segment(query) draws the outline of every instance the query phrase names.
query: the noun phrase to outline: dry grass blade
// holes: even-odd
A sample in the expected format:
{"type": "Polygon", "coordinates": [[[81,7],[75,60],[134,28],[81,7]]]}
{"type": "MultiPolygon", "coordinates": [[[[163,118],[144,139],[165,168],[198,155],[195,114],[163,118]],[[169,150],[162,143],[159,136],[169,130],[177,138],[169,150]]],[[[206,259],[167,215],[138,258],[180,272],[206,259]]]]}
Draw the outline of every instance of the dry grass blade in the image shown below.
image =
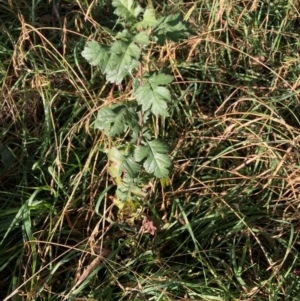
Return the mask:
{"type": "Polygon", "coordinates": [[[192,26],[194,36],[185,41],[171,42],[162,47],[151,42],[142,60],[149,69],[174,74],[175,80],[170,86],[171,101],[167,104],[171,119],[154,118],[149,126],[170,143],[174,168],[169,178],[158,181],[150,179],[151,191],[145,200],[124,204],[116,200],[114,183],[107,171],[109,164],[104,154],[107,148],[117,147],[129,137],[113,141],[93,126],[97,113],[102,106],[133,100],[130,87],[141,76],[134,73],[125,84],[111,85],[97,68],[90,68],[81,55],[87,41],[92,39],[109,46],[118,33],[129,26],[118,21],[111,0],[75,1],[0,0],[1,35],[0,40],[0,86],[2,101],[0,105],[0,300],[28,300],[55,301],[64,299],[85,300],[149,300],[262,301],[277,300],[294,301],[299,299],[300,253],[299,232],[300,159],[299,58],[300,21],[297,1],[233,1],[133,1],[144,8],[153,6],[157,19],[180,12],[192,26]]]}
{"type": "Polygon", "coordinates": [[[97,250],[96,258],[87,266],[82,274],[76,282],[74,286],[72,288],[70,292],[64,299],[65,300],[67,300],[69,297],[88,276],[96,269],[104,258],[108,256],[111,252],[110,250],[103,248],[100,249],[102,250],[97,250]]]}

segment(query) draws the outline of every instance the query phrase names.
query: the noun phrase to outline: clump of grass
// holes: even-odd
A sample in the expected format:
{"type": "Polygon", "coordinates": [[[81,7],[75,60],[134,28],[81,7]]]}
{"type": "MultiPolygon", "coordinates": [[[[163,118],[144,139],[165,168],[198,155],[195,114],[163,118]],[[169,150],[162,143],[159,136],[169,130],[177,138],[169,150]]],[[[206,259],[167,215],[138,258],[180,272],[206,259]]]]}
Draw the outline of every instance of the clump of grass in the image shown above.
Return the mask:
{"type": "Polygon", "coordinates": [[[9,5],[0,2],[2,18],[5,22],[1,39],[1,94],[3,101],[0,106],[1,139],[0,144],[1,166],[0,172],[1,198],[0,221],[0,290],[1,300],[84,300],[283,300],[297,300],[299,293],[299,271],[298,212],[299,180],[298,55],[297,11],[295,6],[280,0],[275,5],[258,1],[246,3],[207,1],[151,3],[159,15],[180,11],[192,24],[195,36],[184,42],[150,50],[147,58],[155,68],[170,68],[176,77],[172,90],[174,101],[170,109],[172,116],[170,121],[154,123],[171,143],[174,169],[169,186],[162,188],[159,182],[153,182],[149,198],[136,207],[118,208],[113,205],[114,187],[106,171],[106,159],[102,151],[111,141],[90,127],[101,104],[116,101],[126,95],[126,88],[107,84],[103,75],[86,64],[80,54],[88,37],[109,42],[112,38],[115,24],[109,2],[100,2],[65,4],[60,8],[61,19],[55,18],[50,1],[10,1],[9,5]],[[155,235],[140,232],[143,220],[138,213],[154,221],[157,229],[155,235]],[[85,279],[81,278],[85,271],[89,272],[85,279]]]}

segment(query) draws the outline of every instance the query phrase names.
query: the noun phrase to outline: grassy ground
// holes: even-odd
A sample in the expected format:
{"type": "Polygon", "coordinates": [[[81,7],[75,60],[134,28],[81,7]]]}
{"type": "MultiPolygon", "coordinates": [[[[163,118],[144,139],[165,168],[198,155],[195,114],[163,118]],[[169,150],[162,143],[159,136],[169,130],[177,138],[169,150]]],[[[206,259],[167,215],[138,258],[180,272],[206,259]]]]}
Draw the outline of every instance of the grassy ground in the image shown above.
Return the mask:
{"type": "MultiPolygon", "coordinates": [[[[139,232],[142,222],[131,205],[121,209],[113,205],[114,186],[106,171],[107,160],[103,150],[111,142],[91,126],[98,109],[105,103],[119,100],[122,88],[107,83],[101,73],[87,64],[80,54],[87,40],[91,38],[110,44],[116,21],[110,1],[62,1],[57,15],[55,8],[58,1],[0,0],[0,79],[1,83],[0,126],[0,300],[161,300],[229,301],[234,300],[299,300],[300,289],[299,196],[299,144],[300,130],[299,113],[300,15],[296,2],[283,0],[223,1],[208,0],[190,1],[152,1],[158,15],[180,12],[190,22],[195,34],[181,43],[153,49],[148,54],[154,68],[170,67],[176,80],[172,86],[173,101],[170,120],[159,126],[172,148],[174,166],[169,187],[162,188],[158,180],[152,183],[148,199],[140,203],[138,209],[154,221],[158,230],[155,235],[139,232]]],[[[140,2],[144,7],[151,4],[150,0],[140,2]]]]}

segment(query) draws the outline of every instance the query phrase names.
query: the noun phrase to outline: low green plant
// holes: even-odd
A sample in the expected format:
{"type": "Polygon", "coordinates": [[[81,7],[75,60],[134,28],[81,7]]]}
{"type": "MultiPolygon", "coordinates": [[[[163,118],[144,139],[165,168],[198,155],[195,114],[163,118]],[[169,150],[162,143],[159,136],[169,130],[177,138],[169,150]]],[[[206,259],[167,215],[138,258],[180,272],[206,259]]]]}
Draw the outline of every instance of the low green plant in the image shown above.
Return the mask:
{"type": "Polygon", "coordinates": [[[136,200],[146,197],[146,193],[143,189],[152,177],[163,179],[168,179],[172,165],[171,159],[168,154],[169,150],[168,145],[155,129],[152,121],[158,118],[169,118],[168,105],[173,101],[168,86],[173,81],[173,77],[160,70],[151,70],[151,66],[144,58],[149,48],[155,45],[162,46],[169,40],[175,42],[189,33],[188,23],[182,19],[180,13],[156,19],[154,9],[150,7],[144,9],[138,4],[131,0],[115,0],[111,3],[115,8],[114,12],[118,17],[118,24],[122,26],[123,30],[115,34],[115,41],[110,45],[104,45],[94,41],[88,42],[82,53],[83,57],[93,66],[99,67],[110,83],[120,84],[130,78],[131,92],[127,100],[102,107],[98,112],[94,125],[95,129],[104,131],[105,135],[115,139],[114,145],[106,150],[110,164],[108,168],[108,172],[117,185],[116,197],[121,200],[136,200]]]}

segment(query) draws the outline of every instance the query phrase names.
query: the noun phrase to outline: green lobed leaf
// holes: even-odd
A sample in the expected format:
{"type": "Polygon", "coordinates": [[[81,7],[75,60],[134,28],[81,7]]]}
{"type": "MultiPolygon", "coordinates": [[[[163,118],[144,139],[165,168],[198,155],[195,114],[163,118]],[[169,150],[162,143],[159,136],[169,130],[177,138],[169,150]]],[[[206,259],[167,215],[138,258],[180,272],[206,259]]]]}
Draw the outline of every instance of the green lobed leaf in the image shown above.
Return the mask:
{"type": "Polygon", "coordinates": [[[126,131],[128,127],[133,128],[137,126],[138,122],[138,116],[136,112],[135,112],[133,108],[129,108],[123,104],[115,104],[110,107],[105,106],[98,111],[97,118],[94,125],[95,129],[104,130],[107,136],[113,137],[122,133],[126,131]]]}
{"type": "Polygon", "coordinates": [[[170,83],[174,80],[173,76],[172,76],[162,73],[158,74],[155,74],[149,77],[148,81],[152,84],[150,85],[165,85],[170,83]]]}
{"type": "Polygon", "coordinates": [[[116,116],[116,114],[112,109],[112,108],[105,106],[98,111],[97,118],[95,122],[94,127],[96,129],[104,130],[107,135],[109,135],[111,125],[114,121],[116,116]]]}
{"type": "Polygon", "coordinates": [[[157,75],[152,75],[143,85],[138,87],[134,92],[136,98],[139,105],[141,105],[143,111],[151,110],[151,111],[155,116],[159,116],[159,115],[167,117],[169,114],[167,108],[167,101],[171,101],[171,96],[169,90],[165,87],[158,86],[161,84],[165,84],[171,82],[173,78],[170,76],[163,74],[157,75]]]}
{"type": "Polygon", "coordinates": [[[113,0],[112,3],[112,4],[115,8],[115,9],[114,13],[120,17],[127,18],[135,18],[135,20],[142,11],[143,11],[142,7],[138,4],[134,4],[134,1],[132,0],[113,0]]]}
{"type": "Polygon", "coordinates": [[[147,194],[147,193],[140,188],[134,179],[130,178],[125,176],[123,180],[122,185],[117,187],[116,195],[120,200],[125,201],[133,200],[137,200],[137,196],[139,198],[146,198],[147,194]]]}
{"type": "Polygon", "coordinates": [[[139,164],[135,161],[134,157],[130,154],[126,156],[123,152],[122,154],[116,147],[112,147],[114,148],[109,149],[107,153],[108,158],[113,164],[113,165],[109,167],[113,167],[109,170],[112,171],[111,177],[112,176],[116,177],[116,175],[120,176],[124,170],[127,172],[130,178],[136,178],[136,177],[140,171],[141,168],[139,164]]]}
{"type": "Polygon", "coordinates": [[[145,31],[142,31],[140,32],[136,35],[133,37],[133,41],[137,43],[137,44],[148,45],[150,44],[150,41],[148,36],[145,31]]]}
{"type": "Polygon", "coordinates": [[[181,15],[182,14],[177,13],[179,14],[170,15],[166,17],[163,17],[158,20],[158,24],[153,28],[153,32],[152,33],[156,40],[158,44],[162,45],[164,44],[166,39],[169,39],[175,42],[179,42],[180,38],[190,33],[189,26],[188,22],[184,21],[181,15]]]}
{"type": "Polygon", "coordinates": [[[131,178],[135,178],[137,177],[139,172],[140,172],[141,168],[140,164],[137,163],[134,158],[133,155],[129,155],[126,159],[123,164],[124,168],[127,172],[130,177],[131,178]]]}
{"type": "Polygon", "coordinates": [[[101,68],[102,72],[105,68],[109,59],[109,56],[108,47],[104,45],[100,45],[98,42],[94,41],[88,41],[84,49],[81,54],[92,66],[98,66],[101,68]]]}
{"type": "Polygon", "coordinates": [[[135,160],[138,162],[140,162],[145,158],[148,156],[149,152],[149,148],[150,147],[141,145],[137,147],[134,153],[135,160]]]}
{"type": "Polygon", "coordinates": [[[126,29],[125,28],[122,32],[118,32],[115,37],[118,41],[119,40],[131,41],[133,36],[131,32],[130,32],[126,29]]]}
{"type": "Polygon", "coordinates": [[[135,179],[130,178],[127,176],[125,176],[123,182],[125,187],[127,187],[131,194],[133,194],[139,197],[145,198],[147,195],[147,193],[140,188],[139,185],[138,181],[135,179]]]}
{"type": "Polygon", "coordinates": [[[132,70],[136,68],[138,66],[138,62],[136,61],[132,61],[130,65],[124,66],[122,68],[122,65],[120,63],[117,67],[116,65],[116,69],[112,69],[106,72],[106,80],[112,83],[120,84],[125,77],[130,74],[132,70]]]}
{"type": "Polygon", "coordinates": [[[91,65],[100,67],[102,72],[106,75],[106,79],[112,83],[120,84],[125,76],[129,75],[139,64],[140,50],[136,43],[143,45],[148,45],[150,42],[149,38],[145,32],[141,32],[133,36],[128,30],[124,30],[116,35],[117,41],[113,43],[110,48],[105,45],[101,45],[95,41],[88,42],[82,53],[82,55],[91,65]]]}
{"type": "Polygon", "coordinates": [[[137,198],[145,198],[148,194],[140,188],[140,185],[144,186],[139,180],[134,178],[129,175],[129,173],[126,174],[121,177],[119,169],[122,164],[123,160],[118,160],[121,158],[120,154],[114,153],[116,154],[111,154],[115,151],[112,151],[112,153],[110,153],[110,157],[113,161],[116,157],[115,163],[108,167],[108,171],[109,173],[113,178],[117,186],[116,194],[117,198],[118,198],[123,201],[133,200],[137,200],[137,198]]]}
{"type": "Polygon", "coordinates": [[[155,17],[155,10],[152,8],[147,8],[144,13],[143,16],[143,20],[139,22],[136,24],[136,28],[143,28],[152,27],[156,26],[158,22],[155,17]]]}
{"type": "Polygon", "coordinates": [[[133,69],[137,67],[139,63],[140,51],[138,46],[132,41],[126,41],[120,40],[112,44],[110,51],[111,55],[110,60],[112,60],[112,64],[108,64],[105,70],[107,76],[107,80],[113,83],[120,84],[124,77],[129,74],[133,69]]]}
{"type": "Polygon", "coordinates": [[[138,116],[136,112],[131,108],[128,108],[125,106],[118,112],[110,131],[111,135],[109,136],[115,136],[121,134],[121,133],[126,131],[128,127],[131,128],[135,127],[138,123],[138,116]]]}
{"type": "Polygon", "coordinates": [[[169,174],[169,170],[172,164],[170,159],[168,155],[168,149],[167,145],[162,142],[158,140],[153,140],[151,141],[147,141],[145,145],[141,145],[136,148],[134,152],[134,157],[137,162],[141,162],[141,161],[145,160],[143,166],[148,174],[153,174],[159,178],[166,178],[169,174]]]}

